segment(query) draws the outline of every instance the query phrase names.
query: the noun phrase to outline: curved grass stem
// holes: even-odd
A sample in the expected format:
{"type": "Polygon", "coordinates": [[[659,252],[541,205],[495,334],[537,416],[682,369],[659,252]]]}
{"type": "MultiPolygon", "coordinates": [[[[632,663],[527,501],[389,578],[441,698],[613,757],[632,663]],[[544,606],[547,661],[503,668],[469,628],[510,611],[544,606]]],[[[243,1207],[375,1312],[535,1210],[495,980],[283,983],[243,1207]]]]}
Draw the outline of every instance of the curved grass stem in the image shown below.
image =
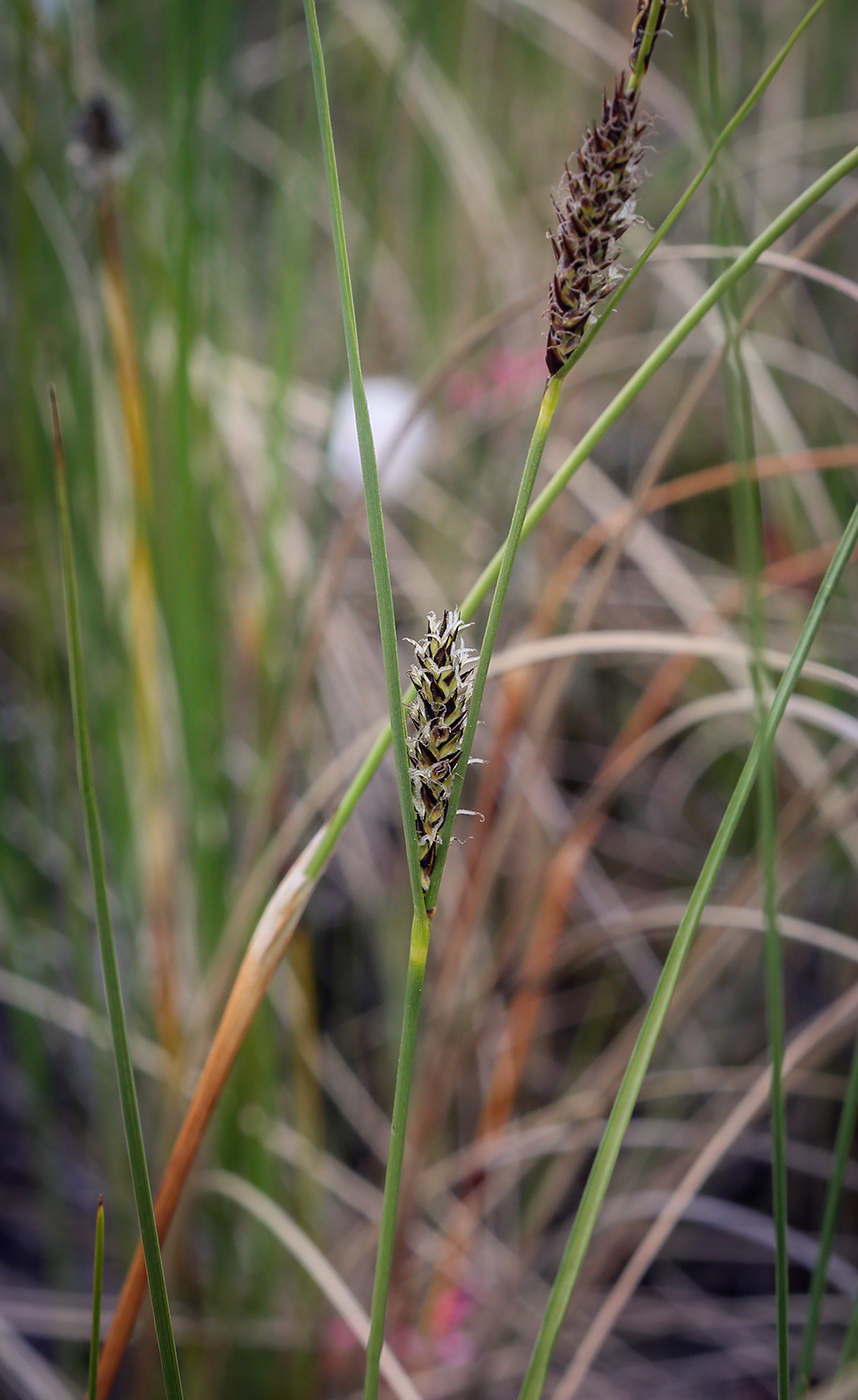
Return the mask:
{"type": "Polygon", "coordinates": [[[540,1400],[554,1348],[570,1302],[657,1039],[663,1026],[683,965],[739,821],[801,673],[825,611],[858,540],[858,510],[856,506],[820,586],[787,667],[776,690],[767,715],[756,736],[673,941],[621,1083],[581,1199],[518,1400],[540,1400]]]}

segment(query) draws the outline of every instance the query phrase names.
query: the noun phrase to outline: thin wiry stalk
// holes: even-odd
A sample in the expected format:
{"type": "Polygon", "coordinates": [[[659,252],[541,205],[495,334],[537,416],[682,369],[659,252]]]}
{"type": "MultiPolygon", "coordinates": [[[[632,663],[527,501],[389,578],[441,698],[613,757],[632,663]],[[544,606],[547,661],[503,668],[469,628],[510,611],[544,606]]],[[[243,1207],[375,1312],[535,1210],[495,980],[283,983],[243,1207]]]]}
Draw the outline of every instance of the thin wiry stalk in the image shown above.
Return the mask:
{"type": "MultiPolygon", "coordinates": [[[[816,1258],[808,1298],[808,1308],[796,1377],[795,1393],[798,1398],[804,1395],[811,1381],[822,1304],[826,1289],[828,1264],[831,1254],[846,1170],[852,1149],[858,1115],[858,1040],[856,1040],[836,1137],[831,1174],[826,1194],[816,1258]]],[[[847,1331],[840,1367],[845,1367],[854,1356],[855,1342],[858,1337],[858,1301],[847,1331]]]]}
{"type": "MultiPolygon", "coordinates": [[[[789,1346],[789,1284],[786,1105],[782,1071],[785,1036],[783,960],[778,911],[777,791],[774,753],[770,749],[762,755],[756,787],[756,837],[762,878],[765,924],[764,957],[767,1024],[771,1065],[770,1125],[771,1136],[772,1206],[775,1240],[776,1345],[778,1400],[788,1400],[790,1377],[789,1346]]],[[[751,669],[757,731],[764,724],[770,681],[765,664],[766,621],[760,587],[764,566],[762,545],[763,523],[759,485],[754,479],[752,464],[756,457],[752,400],[741,344],[741,310],[739,288],[733,288],[722,301],[722,314],[729,347],[725,360],[725,385],[730,425],[739,470],[731,497],[737,553],[747,592],[749,635],[753,658],[751,669]]],[[[729,183],[723,178],[716,183],[713,220],[716,239],[727,243],[743,240],[745,232],[729,183]]],[[[710,103],[715,120],[721,120],[721,90],[712,7],[706,4],[700,30],[710,103]]]]}
{"type": "Polygon", "coordinates": [[[639,5],[633,28],[633,42],[628,64],[631,70],[629,85],[631,92],[637,89],[648,69],[655,41],[661,30],[667,6],[667,0],[639,0],[639,5]]]}
{"type": "MultiPolygon", "coordinates": [[[[762,755],[757,782],[757,842],[762,875],[765,924],[764,954],[767,1020],[771,1066],[770,1118],[772,1150],[772,1204],[775,1233],[775,1276],[778,1400],[789,1400],[789,1262],[787,1228],[786,1105],[782,1071],[785,1035],[782,945],[778,918],[777,797],[774,757],[770,749],[762,755]]],[[[750,463],[754,460],[753,419],[747,376],[738,344],[733,344],[727,362],[728,388],[740,469],[733,495],[737,541],[747,586],[752,654],[752,673],[757,729],[764,723],[769,682],[763,657],[766,644],[765,622],[759,585],[762,569],[760,544],[762,527],[758,485],[752,480],[750,463]]]]}
{"type": "Polygon", "coordinates": [[[104,1250],[104,1212],[102,1199],[100,1196],[97,1209],[94,1254],[91,1337],[88,1373],[88,1400],[96,1400],[97,1390],[103,1272],[104,1250]]]}
{"type": "MultiPolygon", "coordinates": [[[[473,691],[462,746],[461,756],[453,785],[430,886],[426,898],[427,908],[434,908],[465,778],[503,607],[535,480],[560,393],[560,379],[552,375],[546,386],[527,456],[507,538],[500,560],[497,578],[473,682],[473,691]]],[[[467,601],[462,610],[462,616],[466,621],[476,609],[477,603],[468,608],[467,601]]]]}
{"type": "Polygon", "coordinates": [[[51,391],[67,637],[76,753],[105,990],[127,1147],[163,1375],[168,1400],[182,1400],[182,1386],[154,1210],[127,1031],[107,889],[105,866],[92,763],[84,665],[65,464],[56,399],[51,391]]]}
{"type": "Polygon", "coordinates": [[[304,0],[319,125],[322,139],[347,356],[356,423],[381,639],[391,730],[411,889],[415,910],[423,905],[419,850],[413,812],[405,715],[402,703],[394,603],[386,543],[377,463],[361,369],[359,347],[322,46],[314,0],[304,0]]]}
{"type": "MultiPolygon", "coordinates": [[[[856,1299],[849,1323],[839,1366],[839,1373],[845,1372],[858,1356],[858,1299],[856,1299]]],[[[858,1368],[856,1368],[855,1377],[858,1382],[858,1368]]]]}
{"type": "Polygon", "coordinates": [[[683,965],[740,818],[758,777],[761,758],[769,749],[830,600],[858,540],[858,510],[856,506],[820,586],[787,667],[776,690],[765,722],[758,732],[697,881],[666,960],[613,1105],[603,1137],[587,1180],[520,1393],[520,1400],[540,1400],[556,1342],[572,1296],[655,1045],[668,1011],[683,965]]]}
{"type": "Polygon", "coordinates": [[[410,760],[400,679],[393,595],[385,539],[379,480],[367,403],[362,380],[357,329],[349,269],[322,47],[314,0],[304,0],[319,122],[322,137],[348,360],[359,445],[388,698],[388,704],[413,905],[413,916],[400,1052],[397,1067],[390,1149],[385,1178],[382,1220],[376,1262],[365,1377],[365,1395],[370,1400],[377,1396],[409,1103],[421,996],[430,934],[413,797],[410,760]]]}
{"type": "Polygon", "coordinates": [[[412,927],[402,1026],[380,1228],[370,1318],[370,1333],[367,1348],[364,1394],[365,1400],[377,1400],[381,1357],[384,1340],[384,1329],[393,1260],[397,1215],[421,998],[429,943],[430,917],[421,901],[420,907],[415,909],[412,927]]]}

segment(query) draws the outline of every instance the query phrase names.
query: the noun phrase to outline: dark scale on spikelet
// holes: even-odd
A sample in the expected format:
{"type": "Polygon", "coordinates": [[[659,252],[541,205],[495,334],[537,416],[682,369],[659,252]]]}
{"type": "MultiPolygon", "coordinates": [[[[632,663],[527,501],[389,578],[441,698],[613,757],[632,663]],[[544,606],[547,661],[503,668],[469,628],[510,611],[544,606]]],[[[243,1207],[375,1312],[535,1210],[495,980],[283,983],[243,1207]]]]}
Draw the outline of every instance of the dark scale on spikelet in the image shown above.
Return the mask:
{"type": "MultiPolygon", "coordinates": [[[[648,69],[655,39],[661,31],[667,6],[667,0],[639,0],[638,9],[632,29],[633,40],[629,61],[629,69],[634,72],[645,34],[651,8],[658,5],[658,14],[656,18],[652,35],[652,43],[644,57],[643,70],[644,74],[648,69]]],[[[684,10],[686,5],[686,0],[682,0],[684,10]]]]}
{"type": "Polygon", "coordinates": [[[555,204],[560,227],[551,239],[558,265],[549,294],[549,328],[546,358],[549,374],[554,375],[562,368],[594,318],[595,307],[610,293],[624,275],[617,265],[623,236],[635,219],[635,197],[641,178],[639,167],[643,156],[641,138],[649,123],[637,120],[638,93],[628,91],[628,76],[625,72],[619,77],[613,97],[604,96],[602,120],[591,130],[576,154],[577,171],[566,165],[566,176],[555,204]]]}
{"type": "Polygon", "coordinates": [[[408,673],[417,694],[408,711],[415,731],[409,738],[412,789],[420,852],[421,878],[424,891],[428,891],[462,746],[473,682],[470,670],[474,655],[461,645],[459,638],[464,625],[456,609],[444,612],[440,622],[432,612],[428,616],[426,637],[415,644],[415,662],[408,673]]]}

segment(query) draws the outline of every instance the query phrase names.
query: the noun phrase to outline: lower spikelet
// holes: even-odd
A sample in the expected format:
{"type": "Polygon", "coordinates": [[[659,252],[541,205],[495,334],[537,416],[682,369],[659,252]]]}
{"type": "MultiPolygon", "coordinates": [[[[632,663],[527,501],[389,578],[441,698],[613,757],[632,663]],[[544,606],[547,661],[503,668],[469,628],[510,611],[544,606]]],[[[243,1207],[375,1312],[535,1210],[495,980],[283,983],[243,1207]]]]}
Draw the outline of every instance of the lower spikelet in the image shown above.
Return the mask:
{"type": "Polygon", "coordinates": [[[432,612],[428,615],[426,636],[415,644],[415,661],[408,674],[417,692],[408,712],[415,731],[409,738],[413,800],[420,852],[421,880],[424,892],[428,891],[450,799],[455,774],[462,750],[462,744],[473,687],[470,667],[475,655],[458,642],[464,625],[457,609],[444,612],[440,622],[432,612]]]}

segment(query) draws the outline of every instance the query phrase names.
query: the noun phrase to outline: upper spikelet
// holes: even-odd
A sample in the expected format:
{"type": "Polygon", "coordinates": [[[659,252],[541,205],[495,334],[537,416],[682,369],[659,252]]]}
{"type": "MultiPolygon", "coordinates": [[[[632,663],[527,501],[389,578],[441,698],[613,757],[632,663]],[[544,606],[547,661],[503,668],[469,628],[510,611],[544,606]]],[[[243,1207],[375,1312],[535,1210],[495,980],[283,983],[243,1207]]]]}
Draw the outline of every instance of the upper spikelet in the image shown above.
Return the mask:
{"type": "Polygon", "coordinates": [[[415,661],[408,674],[417,692],[408,712],[415,731],[409,738],[412,789],[421,861],[421,878],[424,891],[428,891],[441,835],[448,809],[456,769],[460,756],[473,684],[470,668],[474,655],[460,644],[459,638],[464,625],[457,609],[444,612],[440,621],[430,612],[427,622],[428,634],[415,645],[415,661]]]}
{"type": "Polygon", "coordinates": [[[554,375],[561,369],[581,339],[599,302],[611,292],[623,274],[617,263],[621,249],[621,240],[635,218],[636,194],[641,178],[639,167],[643,156],[641,139],[648,123],[637,119],[638,93],[629,91],[629,74],[621,73],[612,97],[604,96],[602,119],[588,134],[575,156],[576,170],[569,161],[555,204],[559,229],[550,237],[558,264],[549,295],[549,327],[546,358],[549,374],[554,375]]]}

